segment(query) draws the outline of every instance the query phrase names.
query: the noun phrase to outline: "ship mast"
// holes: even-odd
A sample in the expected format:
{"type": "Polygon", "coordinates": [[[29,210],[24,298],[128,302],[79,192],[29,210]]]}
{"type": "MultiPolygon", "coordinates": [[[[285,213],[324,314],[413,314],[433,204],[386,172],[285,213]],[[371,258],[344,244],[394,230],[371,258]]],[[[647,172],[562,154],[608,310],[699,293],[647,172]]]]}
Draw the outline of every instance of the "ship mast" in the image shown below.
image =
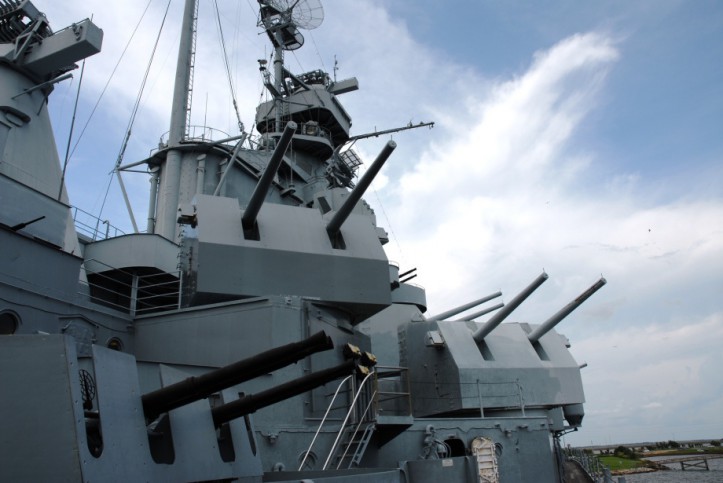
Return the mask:
{"type": "MultiPolygon", "coordinates": [[[[275,47],[274,62],[274,71],[276,90],[279,93],[283,92],[284,88],[283,79],[283,71],[284,65],[283,50],[280,45],[275,47]]],[[[277,133],[282,131],[281,120],[282,114],[283,102],[280,96],[274,96],[275,104],[275,124],[274,129],[277,133]]]]}
{"type": "Polygon", "coordinates": [[[193,65],[194,48],[196,31],[196,22],[197,0],[186,0],[184,11],[175,80],[168,144],[169,149],[165,161],[161,167],[157,207],[154,220],[154,213],[149,213],[149,222],[148,231],[161,235],[170,240],[176,240],[177,216],[181,178],[182,151],[178,149],[186,134],[189,110],[190,87],[193,65]]]}

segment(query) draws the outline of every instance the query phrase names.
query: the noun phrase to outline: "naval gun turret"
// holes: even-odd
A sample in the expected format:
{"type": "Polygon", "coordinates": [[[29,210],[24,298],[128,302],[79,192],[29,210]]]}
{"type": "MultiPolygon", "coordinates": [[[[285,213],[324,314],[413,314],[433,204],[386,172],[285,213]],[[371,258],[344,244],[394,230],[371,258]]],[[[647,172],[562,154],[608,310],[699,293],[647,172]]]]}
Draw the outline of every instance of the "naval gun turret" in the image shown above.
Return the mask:
{"type": "MultiPolygon", "coordinates": [[[[332,208],[326,194],[318,195],[318,206],[306,207],[262,202],[276,166],[268,163],[249,202],[243,208],[236,199],[203,195],[196,196],[192,215],[180,219],[191,225],[184,238],[184,263],[187,303],[191,305],[272,294],[293,294],[339,304],[352,315],[350,323],[354,324],[392,304],[389,263],[380,242],[378,229],[365,214],[357,212],[356,205],[397,144],[390,140],[352,191],[338,196],[345,201],[332,208]],[[242,267],[241,271],[229,271],[227,267],[242,267]]],[[[277,148],[283,150],[287,137],[294,128],[294,123],[290,122],[277,148]]]]}
{"type": "Polygon", "coordinates": [[[487,417],[554,413],[552,430],[563,430],[563,415],[570,426],[578,426],[582,419],[582,404],[584,400],[579,366],[569,353],[567,340],[551,332],[554,327],[606,282],[602,279],[542,324],[536,327],[526,323],[500,323],[549,277],[544,272],[484,324],[466,320],[450,321],[435,319],[409,324],[400,328],[401,366],[410,367],[411,390],[413,394],[413,412],[416,417],[451,417],[468,416],[473,413],[487,417]]]}

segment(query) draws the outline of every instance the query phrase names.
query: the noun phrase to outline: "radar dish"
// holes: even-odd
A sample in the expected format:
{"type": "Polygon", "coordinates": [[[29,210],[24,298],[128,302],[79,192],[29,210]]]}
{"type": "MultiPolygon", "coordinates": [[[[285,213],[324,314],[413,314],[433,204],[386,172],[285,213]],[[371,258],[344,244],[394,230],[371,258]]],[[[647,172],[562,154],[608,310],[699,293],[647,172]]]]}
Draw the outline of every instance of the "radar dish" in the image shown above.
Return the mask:
{"type": "Polygon", "coordinates": [[[324,18],[324,12],[320,0],[268,0],[266,3],[276,9],[281,13],[286,15],[290,14],[291,22],[300,28],[308,30],[314,29],[320,26],[324,18]]]}

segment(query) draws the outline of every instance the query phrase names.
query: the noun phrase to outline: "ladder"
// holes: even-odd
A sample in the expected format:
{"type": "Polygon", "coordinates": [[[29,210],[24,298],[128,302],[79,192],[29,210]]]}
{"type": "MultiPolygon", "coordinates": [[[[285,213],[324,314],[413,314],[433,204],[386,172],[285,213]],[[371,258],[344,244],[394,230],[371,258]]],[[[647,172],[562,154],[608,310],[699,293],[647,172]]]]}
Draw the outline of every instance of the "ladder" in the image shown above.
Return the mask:
{"type": "Polygon", "coordinates": [[[499,483],[499,475],[496,454],[496,449],[495,444],[490,438],[477,437],[472,442],[471,446],[472,452],[477,461],[479,481],[482,483],[499,483]]]}
{"type": "Polygon", "coordinates": [[[349,422],[351,415],[356,412],[356,406],[360,396],[365,391],[367,382],[372,379],[375,373],[371,371],[362,381],[354,395],[353,399],[332,446],[322,469],[328,469],[332,460],[336,461],[336,469],[340,467],[351,447],[354,447],[354,452],[349,467],[353,464],[354,460],[358,463],[361,459],[373,432],[375,424],[374,421],[368,421],[361,438],[356,443],[354,440],[356,435],[363,424],[376,395],[376,391],[373,392],[369,398],[365,408],[357,423],[349,422]],[[346,444],[339,444],[341,437],[345,433],[352,432],[352,436],[348,439],[346,444]],[[343,446],[345,448],[342,454],[339,458],[338,453],[343,446]],[[353,431],[350,429],[355,426],[353,431]]]}
{"type": "Polygon", "coordinates": [[[367,423],[364,427],[362,434],[358,437],[360,427],[362,423],[360,422],[352,431],[351,427],[347,428],[346,433],[346,438],[339,448],[344,450],[342,454],[337,454],[333,457],[336,464],[335,468],[340,470],[348,458],[347,470],[353,466],[358,466],[365,452],[369,442],[376,428],[376,422],[367,423]]]}

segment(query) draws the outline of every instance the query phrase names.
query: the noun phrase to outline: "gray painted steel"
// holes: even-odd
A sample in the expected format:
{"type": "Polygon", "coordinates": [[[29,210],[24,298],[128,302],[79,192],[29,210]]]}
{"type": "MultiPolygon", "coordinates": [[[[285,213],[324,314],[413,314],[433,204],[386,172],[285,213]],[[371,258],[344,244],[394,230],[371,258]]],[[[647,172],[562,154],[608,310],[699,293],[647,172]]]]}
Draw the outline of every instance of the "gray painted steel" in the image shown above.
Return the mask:
{"type": "Polygon", "coordinates": [[[387,259],[383,246],[388,236],[361,195],[394,148],[390,143],[354,190],[355,156],[338,154],[349,147],[351,119],[337,97],[358,88],[357,79],[334,81],[322,70],[293,75],[283,65],[283,49],[300,47],[304,40],[289,8],[305,8],[315,2],[259,2],[276,52],[273,72],[261,70],[273,99],[258,106],[255,122],[259,137],[243,132],[220,141],[185,137],[195,0],[187,0],[183,40],[180,47],[171,139],[148,158],[126,166],[145,164],[153,171],[148,225],[153,233],[115,236],[99,232],[100,220],[85,222],[83,234],[75,228],[46,107],[47,87],[65,76],[75,61],[99,51],[102,32],[87,20],[55,33],[30,2],[8,3],[0,13],[6,43],[0,44],[0,246],[0,434],[0,454],[13,464],[0,464],[1,481],[164,481],[479,482],[471,444],[477,437],[492,440],[501,482],[561,482],[555,450],[559,436],[582,425],[584,397],[580,368],[568,350],[569,342],[552,328],[601,285],[601,281],[542,325],[501,322],[548,277],[545,273],[487,322],[444,320],[491,297],[425,319],[427,304],[424,289],[411,283],[413,269],[404,271],[387,259]],[[243,377],[145,414],[142,396],[264,352],[306,339],[321,330],[327,333],[335,349],[306,355],[292,365],[270,364],[254,369],[254,378],[243,377]],[[367,381],[326,377],[330,368],[361,364],[376,365],[367,381]],[[213,421],[220,408],[241,408],[229,422],[213,421]],[[296,394],[312,374],[322,374],[321,386],[296,394]],[[252,400],[248,394],[268,395],[269,406],[234,402],[252,400]],[[16,28],[18,19],[38,35],[25,37],[16,28]],[[336,469],[320,470],[327,459],[336,469]]]}

